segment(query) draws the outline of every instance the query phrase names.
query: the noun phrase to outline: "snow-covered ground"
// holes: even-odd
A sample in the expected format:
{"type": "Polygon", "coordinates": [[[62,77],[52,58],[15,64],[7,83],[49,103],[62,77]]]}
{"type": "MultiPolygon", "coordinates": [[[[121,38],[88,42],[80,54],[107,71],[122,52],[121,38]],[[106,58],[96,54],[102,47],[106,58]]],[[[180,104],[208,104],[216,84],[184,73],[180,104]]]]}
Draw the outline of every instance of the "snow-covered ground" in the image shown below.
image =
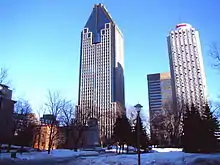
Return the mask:
{"type": "MultiPolygon", "coordinates": [[[[220,154],[193,154],[185,153],[181,151],[183,149],[167,148],[155,148],[157,149],[153,149],[153,153],[149,153],[141,154],[141,164],[144,165],[197,165],[208,165],[206,164],[213,165],[219,165],[220,163],[220,154]]],[[[84,165],[136,165],[137,163],[137,154],[119,154],[121,155],[113,154],[109,154],[104,155],[100,155],[99,157],[91,156],[93,157],[83,157],[85,156],[80,157],[72,162],[71,162],[67,165],[73,165],[77,164],[84,165]]]]}
{"type": "MultiPolygon", "coordinates": [[[[73,158],[71,163],[70,161],[68,165],[73,165],[77,164],[84,165],[133,165],[137,164],[137,154],[123,154],[109,153],[101,154],[95,151],[81,151],[75,152],[72,150],[58,149],[50,152],[52,153],[48,155],[47,152],[34,152],[19,154],[17,154],[18,160],[36,160],[51,159],[56,159],[73,158]]],[[[169,148],[154,148],[151,153],[141,154],[141,164],[144,165],[171,165],[204,165],[208,164],[211,165],[220,165],[220,154],[195,154],[185,153],[181,151],[183,149],[169,148]]],[[[0,159],[10,159],[10,154],[3,153],[5,154],[0,154],[0,159]]]]}
{"type": "Polygon", "coordinates": [[[182,151],[182,148],[153,148],[152,151],[155,152],[169,152],[182,151]]]}
{"type": "MultiPolygon", "coordinates": [[[[220,163],[220,154],[215,154],[211,155],[207,154],[208,155],[196,154],[188,154],[181,152],[177,152],[173,151],[175,152],[171,152],[155,153],[141,154],[141,164],[144,165],[196,165],[219,165],[220,163]]],[[[137,155],[129,155],[123,154],[121,155],[108,155],[110,156],[105,155],[97,157],[81,157],[76,161],[71,162],[67,165],[81,164],[79,165],[136,165],[137,163],[137,155]]]]}
{"type": "MultiPolygon", "coordinates": [[[[95,151],[82,151],[74,152],[73,150],[61,149],[55,149],[57,150],[52,150],[50,154],[49,154],[46,152],[37,152],[21,153],[23,154],[17,153],[16,156],[17,158],[15,159],[26,160],[34,160],[34,159],[38,160],[42,159],[61,158],[66,158],[82,156],[95,156],[99,155],[99,153],[95,151]]],[[[0,154],[0,159],[10,159],[11,154],[9,153],[4,153],[0,154]]]]}

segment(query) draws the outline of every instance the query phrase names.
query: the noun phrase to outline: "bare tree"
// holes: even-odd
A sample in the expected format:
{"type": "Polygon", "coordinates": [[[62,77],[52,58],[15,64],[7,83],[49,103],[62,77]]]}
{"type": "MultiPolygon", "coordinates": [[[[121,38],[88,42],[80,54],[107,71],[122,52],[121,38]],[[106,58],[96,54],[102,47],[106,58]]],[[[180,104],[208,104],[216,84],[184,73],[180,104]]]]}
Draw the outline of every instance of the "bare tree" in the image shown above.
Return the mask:
{"type": "Polygon", "coordinates": [[[210,101],[208,104],[210,108],[210,109],[213,113],[214,116],[219,120],[220,120],[220,103],[217,101],[210,101]]]}
{"type": "Polygon", "coordinates": [[[0,68],[0,84],[9,85],[10,83],[10,81],[8,79],[8,70],[5,68],[0,68]]]}
{"type": "Polygon", "coordinates": [[[32,111],[32,110],[31,106],[27,100],[23,99],[19,99],[16,103],[14,108],[13,121],[14,121],[13,134],[16,135],[17,133],[17,131],[21,130],[25,127],[26,127],[28,123],[27,124],[28,120],[28,113],[29,115],[32,111]]]}
{"type": "Polygon", "coordinates": [[[62,111],[64,104],[65,101],[61,96],[59,92],[51,92],[49,89],[48,94],[47,102],[45,104],[46,111],[52,116],[52,119],[48,122],[50,128],[49,135],[49,139],[48,154],[50,154],[51,149],[56,139],[58,135],[58,128],[59,122],[58,124],[58,119],[62,111]]]}
{"type": "Polygon", "coordinates": [[[184,109],[184,107],[182,107],[178,110],[172,107],[171,102],[168,102],[164,103],[162,111],[157,112],[150,114],[152,115],[151,117],[150,124],[151,122],[152,131],[155,132],[156,130],[156,133],[159,139],[157,140],[161,141],[165,141],[170,145],[177,145],[180,143],[181,131],[181,126],[184,109]]]}
{"type": "MultiPolygon", "coordinates": [[[[133,126],[135,125],[137,118],[137,111],[134,106],[128,106],[126,109],[126,115],[129,120],[130,124],[133,126]]],[[[149,118],[150,117],[148,117],[143,113],[143,109],[140,113],[141,118],[144,126],[146,130],[147,130],[151,129],[149,127],[149,121],[150,123],[149,118]]]]}
{"type": "Polygon", "coordinates": [[[84,138],[86,130],[86,125],[88,120],[92,118],[96,118],[99,123],[99,132],[102,137],[101,138],[101,139],[105,139],[106,138],[102,135],[101,134],[102,130],[105,129],[103,124],[102,123],[106,121],[102,120],[104,118],[102,117],[107,117],[107,118],[111,116],[109,110],[108,112],[103,109],[100,111],[103,113],[99,113],[98,111],[98,107],[94,105],[90,106],[85,106],[83,107],[84,111],[77,110],[78,114],[80,111],[80,116],[79,118],[77,114],[73,120],[72,124],[73,136],[72,138],[73,142],[73,147],[76,152],[79,147],[83,146],[84,142],[84,138]]]}
{"type": "MultiPolygon", "coordinates": [[[[87,120],[91,118],[93,110],[96,108],[94,107],[83,107],[87,110],[82,114],[81,112],[80,118],[76,116],[73,120],[72,122],[73,138],[72,136],[73,141],[73,145],[74,151],[77,151],[79,146],[81,145],[82,147],[83,143],[83,136],[85,132],[86,129],[85,128],[86,125],[85,124],[81,119],[83,119],[87,121],[87,120]]],[[[97,118],[98,119],[99,119],[98,115],[97,118]]]]}
{"type": "Polygon", "coordinates": [[[27,100],[23,99],[18,99],[17,103],[16,101],[14,112],[18,114],[24,114],[24,115],[28,114],[32,112],[32,109],[30,104],[27,100]]]}
{"type": "Polygon", "coordinates": [[[64,136],[63,134],[63,139],[59,139],[61,140],[61,143],[63,143],[64,147],[69,147],[69,141],[71,141],[71,135],[70,137],[72,130],[73,132],[73,122],[75,110],[74,105],[70,102],[72,101],[63,100],[63,105],[61,110],[61,114],[59,118],[60,124],[62,126],[63,130],[62,134],[63,132],[64,136]]]}
{"type": "MultiPolygon", "coordinates": [[[[220,71],[220,47],[217,43],[213,43],[210,47],[209,55],[214,59],[213,67],[219,71],[220,71]]],[[[220,118],[220,102],[216,102],[214,103],[212,104],[214,105],[210,104],[211,105],[211,109],[213,109],[215,115],[219,120],[220,118]]],[[[218,97],[219,99],[220,97],[220,96],[218,97]]]]}
{"type": "Polygon", "coordinates": [[[23,146],[26,145],[30,145],[33,141],[32,142],[33,130],[33,125],[36,124],[37,119],[36,119],[34,115],[32,115],[32,109],[30,104],[27,100],[23,99],[19,99],[16,103],[15,105],[13,117],[13,142],[18,144],[19,145],[23,146]]]}
{"type": "Polygon", "coordinates": [[[210,47],[209,55],[210,55],[215,61],[213,65],[215,69],[220,69],[220,47],[215,43],[213,43],[210,47]]]}

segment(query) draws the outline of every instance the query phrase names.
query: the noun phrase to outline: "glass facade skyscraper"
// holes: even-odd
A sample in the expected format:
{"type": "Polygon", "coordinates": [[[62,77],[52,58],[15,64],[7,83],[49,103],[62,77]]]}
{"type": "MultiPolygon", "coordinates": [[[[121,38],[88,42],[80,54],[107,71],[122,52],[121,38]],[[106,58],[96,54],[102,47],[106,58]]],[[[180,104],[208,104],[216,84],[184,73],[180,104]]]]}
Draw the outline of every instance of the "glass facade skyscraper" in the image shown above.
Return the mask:
{"type": "Polygon", "coordinates": [[[97,4],[93,6],[93,10],[81,33],[80,65],[79,84],[79,91],[77,111],[77,116],[82,122],[86,123],[87,117],[84,115],[94,118],[98,118],[99,121],[100,135],[108,138],[111,137],[113,130],[113,126],[116,120],[117,115],[123,113],[125,105],[124,90],[124,75],[123,71],[124,67],[124,55],[123,36],[120,30],[115,23],[106,9],[102,4],[97,4]]]}
{"type": "Polygon", "coordinates": [[[164,120],[164,119],[159,117],[163,114],[164,114],[164,111],[172,111],[173,99],[172,94],[171,79],[169,71],[164,73],[160,73],[152,74],[147,75],[148,85],[149,108],[150,122],[150,127],[151,139],[153,143],[161,144],[164,137],[166,131],[162,130],[163,129],[158,130],[157,126],[158,124],[158,120],[164,120]],[[163,137],[160,136],[163,135],[163,137]]]}

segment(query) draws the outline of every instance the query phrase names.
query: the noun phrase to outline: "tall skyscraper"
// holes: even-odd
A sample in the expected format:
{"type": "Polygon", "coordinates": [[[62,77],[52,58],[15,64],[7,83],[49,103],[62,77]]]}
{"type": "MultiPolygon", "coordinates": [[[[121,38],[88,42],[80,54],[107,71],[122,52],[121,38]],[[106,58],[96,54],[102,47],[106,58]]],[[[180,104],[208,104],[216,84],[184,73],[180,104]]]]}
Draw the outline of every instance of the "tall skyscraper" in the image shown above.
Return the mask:
{"type": "Polygon", "coordinates": [[[101,4],[97,4],[93,6],[93,10],[81,33],[81,42],[80,63],[79,86],[79,91],[77,111],[77,116],[81,121],[85,123],[87,119],[86,119],[85,115],[88,116],[88,112],[91,112],[90,116],[99,120],[100,135],[109,138],[112,134],[113,130],[113,126],[116,120],[117,115],[121,113],[125,110],[124,85],[124,75],[123,70],[124,66],[123,62],[124,55],[123,36],[120,30],[113,20],[108,12],[105,7],[101,4]]]}
{"type": "Polygon", "coordinates": [[[157,128],[158,122],[158,120],[164,120],[164,118],[160,118],[163,113],[163,111],[167,111],[172,110],[172,103],[173,99],[172,96],[171,79],[169,72],[161,73],[151,74],[147,75],[148,85],[149,108],[150,120],[150,127],[151,139],[153,143],[162,145],[166,131],[157,128]]]}
{"type": "Polygon", "coordinates": [[[177,109],[185,104],[189,104],[189,105],[193,104],[199,108],[199,109],[203,109],[203,107],[206,102],[207,97],[206,90],[206,84],[204,68],[199,36],[199,33],[190,24],[182,23],[177,25],[175,30],[172,30],[167,38],[170,63],[170,69],[171,73],[173,90],[174,102],[177,109]]]}

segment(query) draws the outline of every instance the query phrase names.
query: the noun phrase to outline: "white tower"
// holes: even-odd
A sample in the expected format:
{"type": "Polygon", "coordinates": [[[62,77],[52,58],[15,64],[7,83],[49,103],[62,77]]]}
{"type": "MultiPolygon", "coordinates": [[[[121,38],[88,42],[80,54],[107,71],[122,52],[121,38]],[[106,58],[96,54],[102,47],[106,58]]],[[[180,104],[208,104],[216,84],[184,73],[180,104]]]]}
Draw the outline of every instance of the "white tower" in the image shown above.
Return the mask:
{"type": "Polygon", "coordinates": [[[172,82],[172,86],[174,99],[174,103],[177,103],[177,109],[182,107],[181,106],[185,104],[197,106],[201,111],[207,99],[205,73],[203,64],[203,60],[200,43],[199,34],[190,24],[182,23],[177,25],[175,30],[172,30],[167,38],[168,44],[169,55],[170,63],[170,67],[172,82]]]}

